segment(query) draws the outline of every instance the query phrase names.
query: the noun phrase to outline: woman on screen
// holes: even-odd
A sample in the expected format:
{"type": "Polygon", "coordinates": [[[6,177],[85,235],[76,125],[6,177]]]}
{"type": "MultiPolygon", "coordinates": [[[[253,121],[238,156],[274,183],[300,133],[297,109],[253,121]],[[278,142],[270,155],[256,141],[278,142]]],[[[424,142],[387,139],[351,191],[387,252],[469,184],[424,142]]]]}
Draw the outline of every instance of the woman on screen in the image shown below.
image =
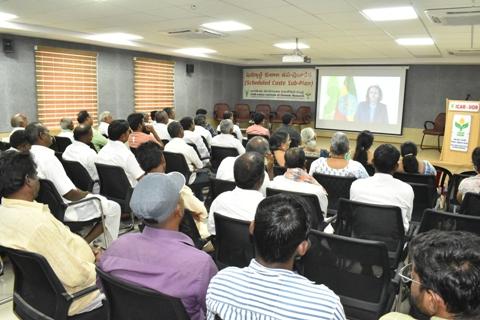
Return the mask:
{"type": "Polygon", "coordinates": [[[380,102],[382,100],[383,96],[381,88],[377,85],[371,85],[367,90],[366,96],[366,100],[358,104],[356,113],[355,114],[355,121],[367,123],[377,123],[388,124],[388,116],[387,109],[386,105],[380,102]]]}

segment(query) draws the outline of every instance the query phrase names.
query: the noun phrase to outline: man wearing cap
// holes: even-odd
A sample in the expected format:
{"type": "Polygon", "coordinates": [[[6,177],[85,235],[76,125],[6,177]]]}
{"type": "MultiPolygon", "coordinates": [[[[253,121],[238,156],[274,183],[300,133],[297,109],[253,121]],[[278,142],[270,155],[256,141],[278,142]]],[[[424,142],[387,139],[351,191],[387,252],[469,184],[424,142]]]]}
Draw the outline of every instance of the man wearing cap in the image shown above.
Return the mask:
{"type": "Polygon", "coordinates": [[[142,178],[134,189],[130,203],[131,210],[145,223],[145,228],[142,233],[132,233],[124,235],[112,244],[102,256],[99,265],[101,269],[120,278],[174,297],[180,298],[187,312],[192,320],[205,320],[206,306],[206,291],[211,278],[217,273],[217,268],[209,255],[195,248],[191,239],[178,231],[183,215],[183,205],[180,196],[180,191],[185,184],[184,176],[177,172],[166,174],[151,173],[142,178]]]}

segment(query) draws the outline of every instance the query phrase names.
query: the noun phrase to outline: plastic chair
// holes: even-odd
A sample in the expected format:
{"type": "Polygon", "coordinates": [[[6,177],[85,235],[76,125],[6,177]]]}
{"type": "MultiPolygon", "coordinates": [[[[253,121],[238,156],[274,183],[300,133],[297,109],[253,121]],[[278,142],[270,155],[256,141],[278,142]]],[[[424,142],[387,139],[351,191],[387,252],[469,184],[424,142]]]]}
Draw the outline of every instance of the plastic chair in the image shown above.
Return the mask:
{"type": "Polygon", "coordinates": [[[214,119],[218,121],[224,120],[223,119],[223,114],[227,111],[229,111],[229,105],[225,103],[216,103],[214,106],[214,112],[213,110],[214,119]]]}
{"type": "Polygon", "coordinates": [[[472,216],[479,216],[480,218],[480,194],[477,193],[467,192],[464,196],[459,212],[461,214],[472,216]]]}
{"type": "Polygon", "coordinates": [[[56,151],[61,152],[63,153],[67,147],[71,144],[72,144],[71,140],[68,138],[66,137],[56,136],[54,137],[55,139],[56,151]]]}
{"type": "Polygon", "coordinates": [[[314,230],[310,232],[311,247],[303,258],[303,275],[318,284],[324,284],[338,295],[344,308],[347,318],[354,320],[378,319],[384,314],[390,311],[396,294],[399,288],[399,279],[392,280],[386,246],[384,242],[350,238],[337,235],[328,234],[314,230]]]}
{"type": "Polygon", "coordinates": [[[460,214],[454,214],[447,212],[430,209],[426,209],[424,213],[417,233],[426,232],[433,229],[437,230],[448,231],[466,231],[474,233],[480,236],[480,217],[460,214]]]}
{"type": "Polygon", "coordinates": [[[425,136],[430,135],[437,136],[437,147],[438,151],[441,151],[440,141],[440,137],[444,136],[445,127],[446,119],[446,113],[439,113],[436,117],[434,121],[425,121],[424,123],[424,127],[423,134],[420,146],[421,149],[433,149],[431,148],[427,148],[423,146],[425,136]],[[431,127],[429,129],[429,126],[433,126],[431,127]]]}
{"type": "Polygon", "coordinates": [[[311,165],[313,162],[314,161],[318,159],[318,157],[314,157],[306,156],[306,160],[305,165],[306,171],[309,172],[311,165]]]}
{"type": "Polygon", "coordinates": [[[234,190],[236,186],[235,182],[231,181],[223,180],[210,177],[211,202],[212,201],[220,194],[227,191],[231,191],[234,190]]]}
{"type": "Polygon", "coordinates": [[[96,270],[102,284],[103,289],[108,300],[108,304],[109,318],[117,320],[154,320],[158,319],[167,320],[188,320],[189,317],[180,299],[138,285],[115,277],[97,267],[96,270]]]}
{"type": "Polygon", "coordinates": [[[428,184],[414,183],[409,183],[413,189],[414,195],[413,207],[412,216],[411,220],[415,222],[419,222],[425,209],[435,208],[435,206],[438,195],[436,191],[435,187],[428,184]]]}
{"type": "Polygon", "coordinates": [[[472,175],[460,174],[453,174],[451,184],[449,184],[449,188],[447,194],[447,210],[451,212],[455,212],[460,205],[460,204],[457,199],[458,189],[459,186],[462,180],[471,176],[472,175]]]}
{"type": "Polygon", "coordinates": [[[340,198],[350,199],[350,190],[351,184],[357,179],[354,177],[345,177],[339,176],[329,175],[318,173],[313,173],[313,177],[324,187],[327,192],[328,196],[328,216],[336,214],[340,198]]]}
{"type": "Polygon", "coordinates": [[[222,160],[227,157],[235,157],[239,155],[238,150],[235,148],[226,147],[212,146],[211,149],[211,161],[212,169],[216,172],[222,160]]]}
{"type": "Polygon", "coordinates": [[[249,230],[250,221],[239,220],[227,217],[215,212],[214,217],[216,234],[215,239],[215,259],[219,269],[229,266],[243,267],[248,266],[251,260],[255,256],[254,252],[254,248],[249,230]]]}
{"type": "Polygon", "coordinates": [[[185,234],[191,238],[194,244],[197,249],[202,249],[204,245],[205,245],[207,241],[202,239],[199,233],[198,229],[196,225],[193,217],[191,211],[190,211],[186,209],[184,211],[184,215],[181,222],[179,227],[179,231],[185,234]]]}
{"type": "Polygon", "coordinates": [[[285,113],[289,113],[294,114],[294,113],[293,109],[291,105],[278,105],[276,111],[272,114],[274,115],[271,120],[272,123],[282,123],[282,118],[285,113]]]}
{"type": "Polygon", "coordinates": [[[250,121],[251,117],[251,115],[250,106],[247,104],[236,104],[235,107],[234,112],[236,119],[237,122],[246,122],[250,121]]]}
{"type": "Polygon", "coordinates": [[[432,175],[426,175],[414,173],[395,172],[393,176],[394,176],[394,178],[398,179],[407,183],[414,183],[427,184],[432,186],[432,187],[436,186],[436,176],[432,175]]]}
{"type": "Polygon", "coordinates": [[[94,184],[100,181],[93,181],[85,167],[77,161],[73,161],[62,159],[61,161],[64,168],[68,176],[72,181],[77,188],[87,191],[92,192],[94,184]]]}
{"type": "Polygon", "coordinates": [[[95,320],[108,319],[106,309],[104,306],[89,312],[69,317],[68,310],[72,302],[98,289],[96,286],[91,286],[74,293],[67,293],[63,285],[45,258],[38,254],[5,247],[0,247],[0,252],[6,253],[12,263],[15,278],[14,282],[13,305],[13,311],[20,319],[27,320],[44,320],[51,319],[62,320],[66,319],[77,320],[95,320]]]}
{"type": "Polygon", "coordinates": [[[300,106],[297,110],[295,114],[296,118],[294,119],[293,124],[300,125],[307,124],[311,122],[312,120],[312,115],[311,108],[307,106],[300,106]]]}

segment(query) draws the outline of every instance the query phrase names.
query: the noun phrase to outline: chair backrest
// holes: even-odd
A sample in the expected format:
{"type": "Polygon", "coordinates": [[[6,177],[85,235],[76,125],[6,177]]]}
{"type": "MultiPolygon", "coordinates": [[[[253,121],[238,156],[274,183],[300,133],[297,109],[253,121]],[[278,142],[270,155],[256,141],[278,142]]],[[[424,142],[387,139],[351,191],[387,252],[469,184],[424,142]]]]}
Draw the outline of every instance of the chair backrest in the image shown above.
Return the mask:
{"type": "Polygon", "coordinates": [[[186,209],[184,211],[184,215],[181,222],[179,227],[179,231],[185,234],[191,238],[196,248],[201,249],[202,249],[204,243],[203,242],[200,235],[197,227],[193,218],[191,211],[190,211],[186,209]]]}
{"type": "Polygon", "coordinates": [[[194,149],[196,153],[199,158],[199,159],[203,159],[202,158],[199,151],[198,150],[197,146],[195,145],[197,144],[191,143],[186,143],[194,149]]]}
{"type": "Polygon", "coordinates": [[[373,176],[375,174],[375,170],[374,166],[370,164],[366,164],[365,167],[366,170],[369,175],[369,176],[373,176]]]}
{"type": "Polygon", "coordinates": [[[478,193],[467,192],[464,196],[459,212],[461,214],[472,216],[480,216],[480,194],[478,193]]]}
{"type": "Polygon", "coordinates": [[[0,151],[4,151],[8,150],[11,146],[10,143],[8,143],[0,141],[0,151]]]}
{"type": "Polygon", "coordinates": [[[47,204],[51,212],[57,219],[63,223],[65,213],[67,206],[64,202],[61,196],[58,192],[54,185],[51,181],[44,179],[40,179],[40,189],[36,199],[36,201],[42,203],[47,204]]]}
{"type": "Polygon", "coordinates": [[[340,298],[348,319],[377,319],[388,311],[390,276],[389,262],[387,248],[383,242],[350,238],[332,234],[327,234],[313,229],[310,234],[311,247],[303,258],[303,275],[316,283],[325,285],[336,293],[340,298]]]}
{"type": "Polygon", "coordinates": [[[274,177],[285,174],[287,170],[287,168],[285,167],[283,167],[275,165],[274,167],[273,165],[273,173],[274,177]]]}
{"type": "Polygon", "coordinates": [[[95,163],[99,177],[100,183],[100,194],[105,196],[109,199],[119,203],[122,209],[122,212],[126,213],[130,212],[129,202],[133,190],[127,176],[122,167],[98,163],[95,163]]]}
{"type": "Polygon", "coordinates": [[[321,209],[318,197],[316,195],[312,194],[275,189],[267,187],[266,192],[267,197],[282,193],[289,194],[294,196],[301,197],[307,202],[310,207],[308,211],[310,213],[311,227],[315,229],[323,230],[325,226],[323,223],[324,219],[324,214],[321,209]]]}
{"type": "Polygon", "coordinates": [[[306,160],[305,165],[306,171],[309,172],[311,165],[313,162],[314,161],[318,159],[318,157],[306,156],[306,160]]]}
{"type": "Polygon", "coordinates": [[[169,320],[187,320],[189,317],[180,299],[166,295],[151,289],[139,286],[139,285],[119,279],[105,272],[97,267],[96,270],[108,301],[110,319],[121,320],[133,319],[140,320],[152,320],[156,319],[169,320]]]}
{"type": "Polygon", "coordinates": [[[62,159],[62,164],[69,178],[70,178],[77,188],[87,191],[92,192],[94,184],[94,182],[86,169],[82,164],[76,161],[73,161],[62,159]]]}
{"type": "Polygon", "coordinates": [[[210,187],[212,199],[211,198],[212,201],[220,194],[226,191],[230,191],[235,189],[236,186],[235,182],[231,181],[223,180],[210,177],[210,187]]]}
{"type": "Polygon", "coordinates": [[[250,106],[247,104],[236,104],[235,107],[235,115],[238,121],[239,120],[249,120],[250,118],[250,106]]]}
{"type": "Polygon", "coordinates": [[[55,136],[55,142],[56,148],[58,152],[64,152],[67,147],[72,143],[70,139],[70,138],[58,136],[55,136]]]}
{"type": "Polygon", "coordinates": [[[163,139],[161,140],[164,145],[164,146],[171,140],[165,139],[163,139]]]}
{"type": "Polygon", "coordinates": [[[275,110],[277,119],[282,119],[283,115],[286,113],[290,113],[294,114],[294,113],[293,109],[291,105],[278,105],[276,111],[275,110]]]}
{"type": "Polygon", "coordinates": [[[219,120],[223,120],[223,114],[227,111],[229,111],[229,105],[225,103],[216,103],[214,106],[214,119],[219,120]]]}
{"type": "Polygon", "coordinates": [[[401,209],[395,206],[371,204],[341,198],[339,204],[336,222],[334,227],[335,233],[344,236],[384,242],[387,246],[392,267],[396,267],[398,265],[405,241],[405,233],[402,216],[401,209]]]}
{"type": "Polygon", "coordinates": [[[354,177],[345,177],[339,176],[329,175],[318,173],[314,173],[313,176],[325,189],[328,195],[328,208],[333,210],[337,210],[339,201],[340,198],[350,199],[350,190],[351,184],[357,179],[354,177]]]}
{"type": "Polygon", "coordinates": [[[244,267],[249,265],[250,261],[254,256],[254,248],[249,231],[250,222],[227,217],[215,212],[214,217],[216,234],[215,239],[215,254],[217,265],[222,266],[229,266],[244,267]]]}
{"type": "Polygon", "coordinates": [[[257,104],[255,110],[256,113],[262,113],[265,117],[265,122],[269,123],[271,116],[271,106],[268,104],[257,104]]]}
{"type": "Polygon", "coordinates": [[[436,187],[429,184],[415,183],[409,183],[413,190],[414,194],[413,208],[411,220],[416,222],[420,221],[423,213],[425,209],[434,208],[437,198],[436,187]]]}
{"type": "Polygon", "coordinates": [[[13,308],[15,313],[22,319],[32,320],[35,319],[67,319],[67,314],[70,303],[62,296],[67,292],[45,258],[38,254],[5,247],[0,247],[0,252],[6,253],[12,264],[15,277],[14,284],[13,308]]]}
{"type": "Polygon", "coordinates": [[[294,123],[306,124],[311,122],[312,120],[312,116],[311,107],[307,106],[300,106],[296,111],[295,116],[296,114],[296,120],[295,118],[294,123]]]}
{"type": "Polygon", "coordinates": [[[211,149],[211,162],[213,170],[215,171],[217,170],[222,160],[227,157],[235,157],[239,155],[239,154],[236,148],[226,147],[212,146],[211,149]]]}
{"type": "Polygon", "coordinates": [[[202,140],[204,144],[210,153],[211,149],[211,148],[209,144],[208,143],[207,138],[206,140],[205,136],[201,135],[202,140]]]}
{"type": "Polygon", "coordinates": [[[188,183],[191,173],[187,163],[183,154],[179,153],[175,153],[171,152],[163,151],[163,154],[165,158],[166,164],[166,173],[175,172],[179,172],[184,175],[186,182],[188,183]]]}
{"type": "Polygon", "coordinates": [[[437,131],[443,131],[445,130],[446,118],[446,113],[439,113],[436,117],[434,121],[434,129],[437,131]]]}
{"type": "Polygon", "coordinates": [[[449,184],[449,189],[447,193],[448,197],[448,201],[447,208],[448,211],[453,211],[454,207],[460,205],[458,201],[457,200],[458,188],[462,180],[471,176],[472,175],[460,174],[453,174],[452,178],[452,182],[453,183],[449,184]]]}
{"type": "Polygon", "coordinates": [[[448,231],[466,231],[474,233],[480,236],[480,217],[460,214],[456,214],[442,211],[438,211],[433,209],[426,209],[423,214],[418,233],[426,232],[433,229],[437,230],[448,231]]]}
{"type": "Polygon", "coordinates": [[[394,176],[394,178],[398,179],[407,183],[415,183],[428,184],[434,186],[436,185],[436,176],[432,175],[427,175],[412,173],[405,173],[395,172],[393,176],[394,176]]]}

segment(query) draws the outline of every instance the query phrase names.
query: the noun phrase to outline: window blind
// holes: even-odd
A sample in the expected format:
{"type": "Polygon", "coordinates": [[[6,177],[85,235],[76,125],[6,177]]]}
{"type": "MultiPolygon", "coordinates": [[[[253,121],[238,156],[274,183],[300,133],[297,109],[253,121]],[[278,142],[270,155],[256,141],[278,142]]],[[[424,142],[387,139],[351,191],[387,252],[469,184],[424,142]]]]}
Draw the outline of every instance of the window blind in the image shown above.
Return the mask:
{"type": "Polygon", "coordinates": [[[153,110],[160,110],[167,107],[174,107],[174,72],[175,62],[153,59],[134,57],[134,90],[135,110],[138,112],[149,112],[153,110]]]}
{"type": "Polygon", "coordinates": [[[69,117],[76,121],[77,113],[82,110],[87,110],[95,122],[97,117],[98,104],[97,91],[97,52],[83,51],[49,47],[37,46],[35,49],[35,59],[37,103],[38,120],[50,128],[58,128],[60,119],[64,117],[69,117]]]}

